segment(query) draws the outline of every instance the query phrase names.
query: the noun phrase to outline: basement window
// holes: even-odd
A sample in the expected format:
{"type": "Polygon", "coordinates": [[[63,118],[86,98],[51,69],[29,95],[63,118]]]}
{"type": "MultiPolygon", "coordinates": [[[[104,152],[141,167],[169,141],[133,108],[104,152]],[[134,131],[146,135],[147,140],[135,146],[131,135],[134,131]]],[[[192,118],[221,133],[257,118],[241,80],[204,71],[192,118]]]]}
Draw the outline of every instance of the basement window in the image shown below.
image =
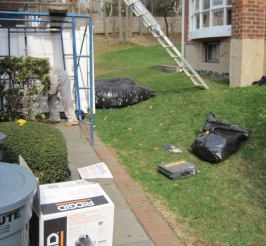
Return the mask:
{"type": "Polygon", "coordinates": [[[209,42],[211,43],[206,43],[206,62],[213,63],[219,63],[220,53],[220,43],[215,42],[217,43],[209,42]]]}

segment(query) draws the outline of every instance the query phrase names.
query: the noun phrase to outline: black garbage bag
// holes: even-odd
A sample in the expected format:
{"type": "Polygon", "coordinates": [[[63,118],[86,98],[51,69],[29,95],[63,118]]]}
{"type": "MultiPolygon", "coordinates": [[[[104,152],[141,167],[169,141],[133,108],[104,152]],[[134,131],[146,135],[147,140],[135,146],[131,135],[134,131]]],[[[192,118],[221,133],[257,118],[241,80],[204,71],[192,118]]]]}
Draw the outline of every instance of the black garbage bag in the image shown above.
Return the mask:
{"type": "Polygon", "coordinates": [[[79,118],[80,117],[82,118],[80,119],[85,119],[86,115],[84,111],[82,110],[77,110],[79,109],[75,110],[75,114],[78,120],[79,118]]]}
{"type": "Polygon", "coordinates": [[[257,85],[255,84],[262,85],[266,85],[266,76],[262,76],[260,80],[252,82],[253,85],[257,85]]]}
{"type": "Polygon", "coordinates": [[[136,85],[133,79],[127,78],[120,78],[116,79],[112,79],[96,81],[95,84],[95,100],[96,108],[107,108],[105,109],[114,108],[120,108],[135,104],[148,99],[156,95],[151,89],[145,86],[136,85]]]}
{"type": "Polygon", "coordinates": [[[103,79],[99,79],[95,80],[95,87],[98,88],[104,85],[115,86],[115,87],[120,86],[134,85],[136,84],[134,79],[126,77],[123,77],[119,78],[103,79]]]}
{"type": "Polygon", "coordinates": [[[207,117],[207,121],[204,126],[203,130],[203,134],[198,135],[192,145],[192,149],[193,153],[201,159],[207,161],[211,163],[218,163],[226,159],[238,150],[242,142],[249,137],[249,130],[243,127],[232,123],[228,123],[222,122],[215,118],[215,117],[210,111],[207,117]]]}

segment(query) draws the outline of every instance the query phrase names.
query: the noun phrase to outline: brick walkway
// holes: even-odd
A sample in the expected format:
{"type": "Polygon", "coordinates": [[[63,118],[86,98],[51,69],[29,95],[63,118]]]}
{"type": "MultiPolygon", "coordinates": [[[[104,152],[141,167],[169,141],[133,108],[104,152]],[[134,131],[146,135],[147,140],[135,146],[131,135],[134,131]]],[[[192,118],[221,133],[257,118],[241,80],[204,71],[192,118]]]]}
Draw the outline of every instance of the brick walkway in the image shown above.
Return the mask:
{"type": "MultiPolygon", "coordinates": [[[[139,222],[156,246],[184,246],[177,237],[176,235],[163,218],[161,214],[157,211],[155,207],[147,197],[142,189],[138,185],[137,183],[133,181],[124,168],[120,165],[115,157],[114,153],[102,142],[99,137],[95,134],[94,146],[93,147],[95,151],[101,160],[103,162],[107,165],[111,172],[113,176],[115,182],[117,186],[123,195],[129,206],[135,215],[139,222]]],[[[79,125],[88,139],[90,135],[88,129],[85,125],[81,124],[79,125]]]]}

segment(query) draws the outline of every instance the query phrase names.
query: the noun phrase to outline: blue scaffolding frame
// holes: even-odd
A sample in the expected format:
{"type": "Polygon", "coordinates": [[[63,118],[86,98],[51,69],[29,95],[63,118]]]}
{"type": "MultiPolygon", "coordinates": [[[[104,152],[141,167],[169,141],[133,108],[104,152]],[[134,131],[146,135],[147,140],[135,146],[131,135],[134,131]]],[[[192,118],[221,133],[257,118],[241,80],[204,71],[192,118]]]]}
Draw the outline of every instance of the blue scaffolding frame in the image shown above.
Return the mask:
{"type": "MultiPolygon", "coordinates": [[[[88,15],[82,14],[64,14],[65,20],[55,19],[49,19],[51,16],[49,13],[43,12],[36,13],[34,12],[26,12],[4,11],[0,11],[0,21],[7,21],[29,23],[29,22],[44,23],[58,23],[63,25],[58,28],[52,28],[54,32],[54,30],[60,31],[61,42],[62,46],[63,59],[64,67],[65,69],[65,58],[63,37],[62,33],[62,29],[69,28],[67,29],[72,29],[73,58],[74,76],[74,83],[76,91],[76,105],[78,112],[78,117],[81,123],[90,125],[90,139],[91,145],[94,145],[94,115],[95,111],[94,98],[94,71],[93,32],[93,23],[92,19],[88,15]],[[81,87],[79,81],[79,76],[78,69],[80,66],[80,60],[81,58],[89,59],[89,81],[87,81],[87,86],[81,87]],[[90,122],[88,123],[82,119],[81,114],[81,110],[80,91],[85,90],[89,92],[89,110],[90,122]],[[76,38],[76,18],[87,20],[84,34],[83,39],[81,45],[80,52],[79,55],[77,51],[76,38]],[[81,55],[83,46],[85,41],[85,36],[88,30],[89,28],[89,55],[81,55]],[[34,19],[20,18],[19,17],[26,17],[32,16],[34,19]],[[47,18],[47,19],[39,19],[42,17],[47,18]],[[1,17],[3,16],[9,16],[7,17],[1,17]]],[[[10,33],[14,32],[18,33],[19,32],[29,32],[33,33],[36,32],[40,33],[41,31],[46,32],[51,28],[44,27],[24,26],[0,26],[1,30],[4,28],[8,30],[8,56],[12,55],[11,54],[10,33]],[[18,30],[12,31],[10,30],[14,28],[18,30]]],[[[54,17],[57,15],[52,15],[54,17]]],[[[58,15],[60,17],[63,15],[58,15]]]]}

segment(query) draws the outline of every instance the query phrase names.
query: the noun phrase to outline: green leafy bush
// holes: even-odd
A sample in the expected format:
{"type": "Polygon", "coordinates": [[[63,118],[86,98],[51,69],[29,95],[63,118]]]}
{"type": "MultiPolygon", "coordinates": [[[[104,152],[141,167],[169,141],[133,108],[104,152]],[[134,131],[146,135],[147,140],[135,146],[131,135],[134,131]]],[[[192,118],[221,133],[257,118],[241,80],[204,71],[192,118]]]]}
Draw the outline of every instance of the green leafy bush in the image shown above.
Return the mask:
{"type": "Polygon", "coordinates": [[[49,61],[47,58],[29,57],[17,57],[11,56],[0,60],[0,74],[1,78],[0,83],[0,100],[1,98],[0,106],[1,104],[0,117],[1,121],[11,121],[22,116],[26,118],[33,115],[32,108],[35,103],[38,103],[40,95],[45,94],[47,90],[49,77],[48,78],[49,68],[49,61]]]}
{"type": "Polygon", "coordinates": [[[40,183],[49,183],[65,181],[67,177],[67,173],[66,171],[68,166],[67,155],[67,149],[65,139],[59,130],[49,125],[37,122],[28,122],[22,126],[17,125],[15,122],[2,122],[0,125],[0,132],[6,134],[6,139],[3,145],[4,149],[3,162],[12,163],[19,163],[19,155],[21,155],[38,179],[40,183]]]}

